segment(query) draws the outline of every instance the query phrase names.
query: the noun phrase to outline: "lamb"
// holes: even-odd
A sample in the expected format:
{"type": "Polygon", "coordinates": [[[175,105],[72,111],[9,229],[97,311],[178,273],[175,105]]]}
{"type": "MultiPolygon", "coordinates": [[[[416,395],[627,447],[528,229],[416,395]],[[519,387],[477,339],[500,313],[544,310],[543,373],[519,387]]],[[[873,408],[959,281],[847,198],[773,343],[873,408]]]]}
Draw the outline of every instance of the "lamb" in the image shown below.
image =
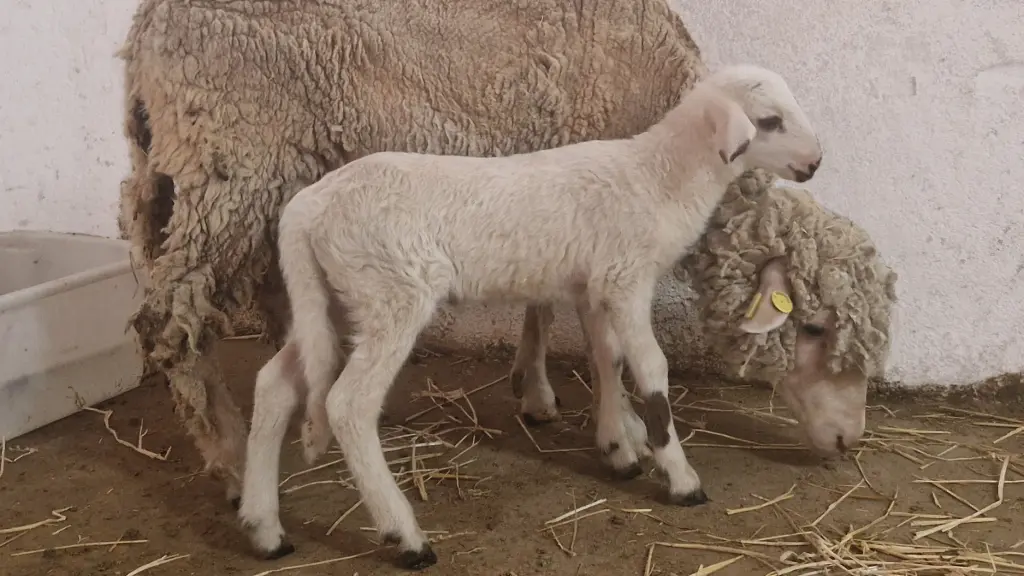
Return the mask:
{"type": "Polygon", "coordinates": [[[504,156],[589,140],[623,138],[643,131],[670,109],[704,71],[698,47],[665,0],[618,2],[544,0],[409,2],[394,0],[141,0],[120,55],[125,62],[125,132],[130,150],[131,172],[122,186],[119,226],[150,279],[144,302],[132,320],[150,371],[166,376],[178,413],[210,472],[223,480],[228,498],[237,505],[245,451],[246,424],[210,353],[215,340],[233,333],[233,321],[254,310],[264,336],[280,349],[289,315],[274,251],[278,213],[293,194],[335,168],[374,152],[389,150],[470,156],[504,156]]]}
{"type": "Polygon", "coordinates": [[[297,382],[308,385],[309,446],[325,451],[332,430],[382,539],[399,544],[399,565],[419,570],[436,563],[436,557],[385,462],[376,425],[386,394],[420,334],[443,301],[574,302],[603,388],[613,387],[617,367],[625,358],[649,407],[645,419],[656,465],[667,475],[671,502],[689,507],[708,500],[678,440],[668,401],[668,365],[649,324],[654,284],[697,241],[730,183],[748,168],[760,168],[801,181],[809,180],[821,164],[822,150],[813,128],[780,75],[753,65],[726,67],[697,84],[663,119],[633,138],[586,142],[499,159],[387,152],[371,155],[331,173],[298,193],[285,207],[279,225],[280,262],[294,320],[288,343],[258,374],[240,518],[253,532],[253,544],[270,557],[289,551],[276,511],[277,462],[287,422],[298,399],[297,382]],[[332,292],[351,320],[353,350],[337,381],[337,335],[329,314],[332,292]],[[301,376],[287,374],[301,364],[301,376]]]}
{"type": "MultiPolygon", "coordinates": [[[[736,375],[773,384],[793,412],[807,446],[823,457],[833,457],[855,446],[863,434],[868,380],[882,376],[892,342],[889,332],[897,275],[883,262],[866,231],[848,219],[821,207],[806,190],[778,184],[774,175],[752,169],[731,184],[698,244],[674,269],[678,281],[690,281],[699,296],[697,306],[706,341],[727,370],[736,375]]],[[[596,395],[594,409],[599,438],[627,438],[604,452],[615,468],[628,478],[641,472],[638,461],[646,455],[646,433],[623,388],[602,391],[611,399],[605,412],[596,395]]],[[[544,342],[553,317],[550,305],[534,306],[525,324],[513,374],[517,394],[544,415],[558,408],[539,399],[555,397],[545,374],[544,342]],[[527,369],[533,371],[532,378],[522,378],[527,369]]]]}

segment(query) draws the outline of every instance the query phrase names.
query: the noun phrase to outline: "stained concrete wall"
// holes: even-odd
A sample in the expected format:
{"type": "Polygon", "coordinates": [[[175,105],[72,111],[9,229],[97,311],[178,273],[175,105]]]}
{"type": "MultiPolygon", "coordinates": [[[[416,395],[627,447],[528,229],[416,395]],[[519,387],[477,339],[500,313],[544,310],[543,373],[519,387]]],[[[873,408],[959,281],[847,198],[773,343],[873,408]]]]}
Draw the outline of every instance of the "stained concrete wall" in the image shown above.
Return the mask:
{"type": "MultiPolygon", "coordinates": [[[[1024,4],[1018,0],[869,0],[837,3],[808,0],[716,1],[674,0],[712,67],[726,62],[751,61],[774,68],[787,78],[820,131],[827,156],[811,188],[824,205],[850,216],[871,233],[886,259],[900,274],[894,348],[887,378],[907,384],[962,384],[1024,369],[1024,157],[1024,4]]],[[[127,150],[121,138],[121,66],[113,56],[128,27],[137,0],[82,0],[57,3],[3,0],[5,18],[0,31],[0,229],[43,229],[115,236],[119,182],[127,172],[127,150]]],[[[480,346],[497,339],[515,343],[522,319],[515,308],[478,306],[441,316],[432,334],[459,345],[480,346]]],[[[660,337],[677,364],[700,362],[705,356],[686,301],[693,296],[686,287],[665,282],[654,312],[660,337]]],[[[572,314],[562,310],[555,327],[553,350],[578,352],[581,338],[572,314]]]]}

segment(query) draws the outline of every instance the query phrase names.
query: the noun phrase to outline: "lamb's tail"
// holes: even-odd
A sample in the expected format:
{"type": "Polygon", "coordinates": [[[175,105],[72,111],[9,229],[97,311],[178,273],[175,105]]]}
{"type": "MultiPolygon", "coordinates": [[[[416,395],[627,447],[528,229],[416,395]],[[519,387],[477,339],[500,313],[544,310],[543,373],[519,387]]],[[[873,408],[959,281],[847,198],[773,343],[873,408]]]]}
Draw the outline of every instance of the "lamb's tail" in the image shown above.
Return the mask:
{"type": "Polygon", "coordinates": [[[292,326],[290,338],[298,346],[301,365],[308,389],[306,419],[302,431],[305,459],[311,463],[326,450],[331,438],[325,403],[327,394],[337,375],[338,353],[337,335],[329,313],[330,293],[325,283],[322,270],[310,242],[309,227],[313,221],[313,211],[303,209],[309,204],[308,197],[300,193],[286,205],[279,222],[279,260],[291,308],[292,326]]]}

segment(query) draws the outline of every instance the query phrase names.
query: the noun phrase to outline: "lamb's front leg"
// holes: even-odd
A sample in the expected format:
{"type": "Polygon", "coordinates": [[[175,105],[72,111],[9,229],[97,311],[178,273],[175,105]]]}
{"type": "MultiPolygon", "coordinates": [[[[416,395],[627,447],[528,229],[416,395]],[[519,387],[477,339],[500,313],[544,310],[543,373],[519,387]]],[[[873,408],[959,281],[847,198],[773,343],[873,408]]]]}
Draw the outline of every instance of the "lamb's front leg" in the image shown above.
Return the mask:
{"type": "Polygon", "coordinates": [[[560,401],[551,388],[546,372],[546,349],[549,329],[554,317],[552,306],[548,303],[526,306],[522,335],[510,376],[514,395],[521,400],[520,412],[525,423],[532,426],[561,420],[561,415],[559,411],[560,401]]]}
{"type": "Polygon", "coordinates": [[[605,320],[592,312],[588,301],[581,299],[576,305],[579,321],[583,330],[592,390],[592,417],[596,425],[596,444],[605,462],[613,468],[617,477],[630,480],[643,472],[638,460],[650,455],[645,427],[633,410],[629,397],[621,382],[622,366],[619,342],[605,320]]]}
{"type": "MultiPolygon", "coordinates": [[[[658,467],[668,478],[670,500],[677,505],[692,506],[709,501],[702,488],[699,476],[689,463],[676,433],[668,397],[668,367],[667,360],[656,340],[650,323],[652,290],[633,294],[624,300],[608,303],[607,320],[620,340],[625,357],[636,380],[638,389],[645,399],[646,409],[645,420],[647,435],[653,448],[654,458],[658,467]]],[[[601,316],[604,311],[597,308],[596,315],[601,316]]]]}

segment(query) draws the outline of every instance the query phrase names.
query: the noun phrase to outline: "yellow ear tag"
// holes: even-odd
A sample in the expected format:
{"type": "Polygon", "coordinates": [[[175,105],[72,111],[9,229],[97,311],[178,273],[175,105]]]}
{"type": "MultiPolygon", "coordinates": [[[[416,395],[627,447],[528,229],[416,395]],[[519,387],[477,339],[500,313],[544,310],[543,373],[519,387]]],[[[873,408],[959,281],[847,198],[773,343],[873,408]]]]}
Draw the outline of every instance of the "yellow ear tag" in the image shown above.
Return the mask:
{"type": "Polygon", "coordinates": [[[751,319],[755,314],[762,299],[762,295],[760,292],[756,292],[749,308],[745,315],[746,319],[751,319]]]}
{"type": "Polygon", "coordinates": [[[780,291],[773,291],[770,298],[773,305],[777,310],[785,314],[791,313],[793,309],[793,305],[788,295],[780,291]]]}

